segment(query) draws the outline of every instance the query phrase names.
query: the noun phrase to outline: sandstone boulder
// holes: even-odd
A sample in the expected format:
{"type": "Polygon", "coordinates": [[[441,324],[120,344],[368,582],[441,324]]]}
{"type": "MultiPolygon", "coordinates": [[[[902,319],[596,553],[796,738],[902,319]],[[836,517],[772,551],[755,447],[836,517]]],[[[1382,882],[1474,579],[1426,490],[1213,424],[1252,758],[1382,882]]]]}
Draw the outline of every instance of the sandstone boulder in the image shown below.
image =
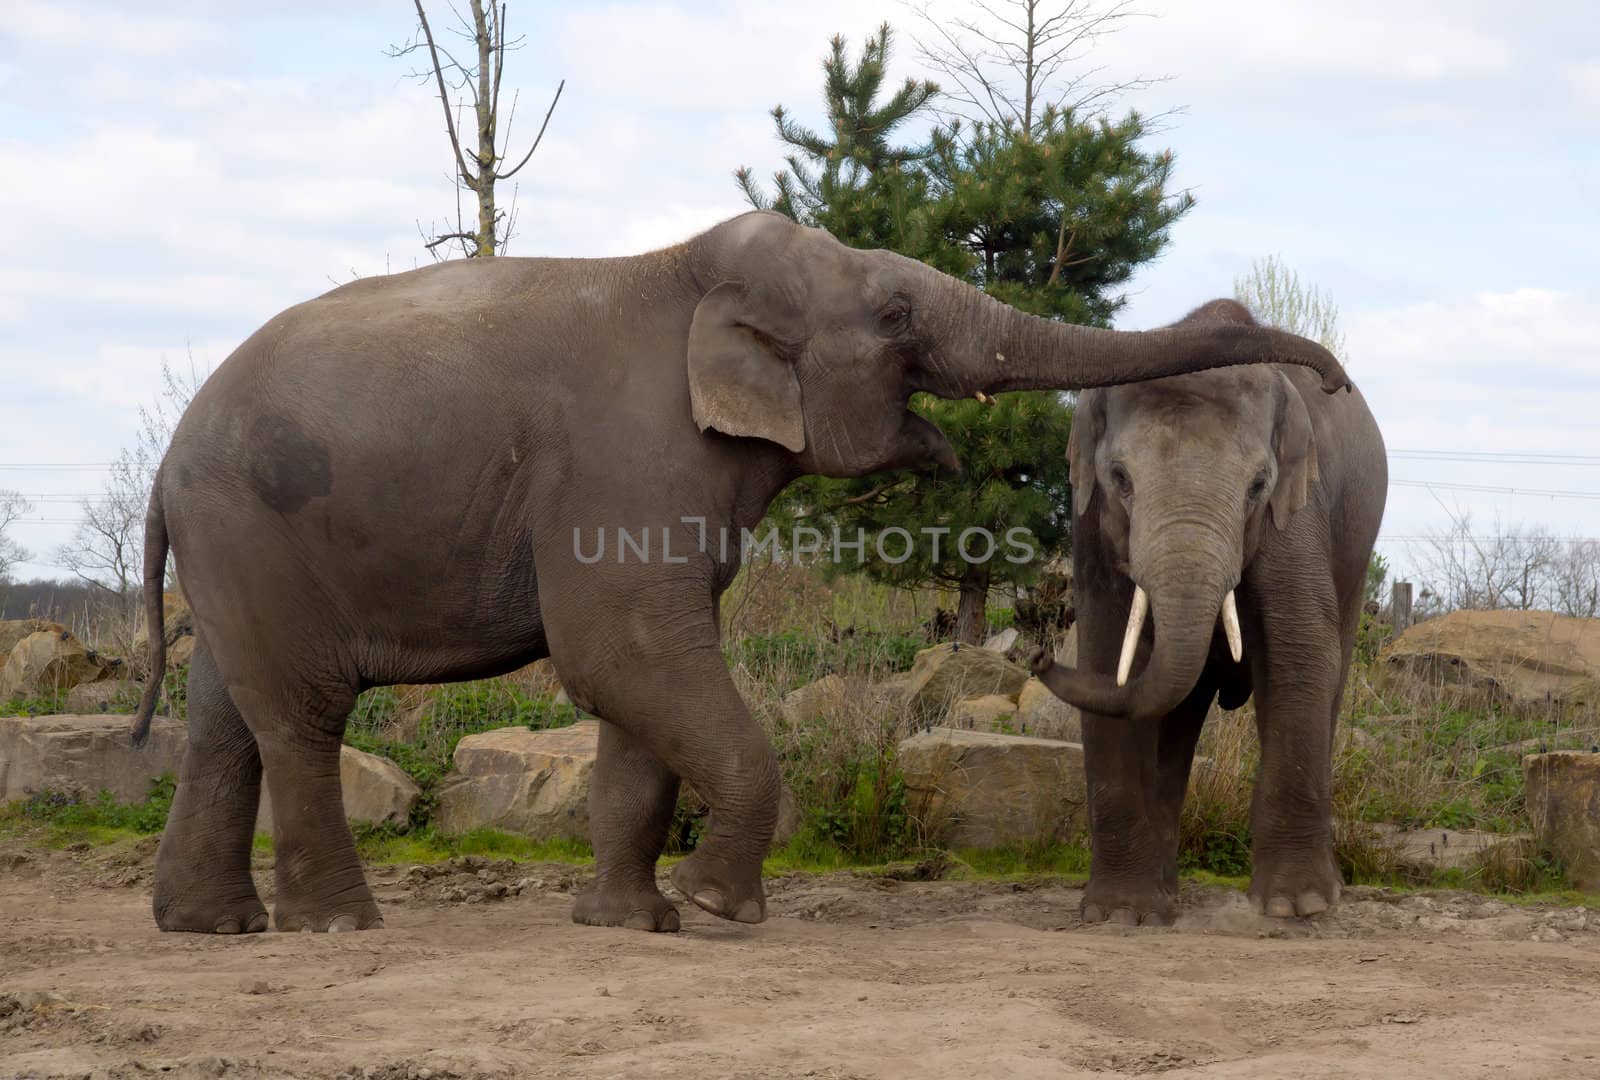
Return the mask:
{"type": "Polygon", "coordinates": [[[1016,718],[1019,704],[1011,698],[996,694],[962,700],[953,706],[949,715],[949,726],[963,730],[994,731],[1018,733],[1016,718]]]}
{"type": "Polygon", "coordinates": [[[1019,730],[1026,735],[1072,742],[1082,742],[1082,720],[1079,710],[1058,698],[1038,678],[1030,678],[1020,693],[1017,702],[1017,718],[1019,730]]]}
{"type": "Polygon", "coordinates": [[[67,628],[60,624],[41,619],[0,620],[0,662],[11,653],[15,646],[25,638],[36,633],[50,633],[61,634],[67,632],[67,628]]]}
{"type": "Polygon", "coordinates": [[[803,724],[840,712],[849,701],[851,688],[842,675],[828,674],[785,695],[782,700],[782,710],[785,717],[791,724],[803,724]]]}
{"type": "Polygon", "coordinates": [[[137,704],[141,690],[140,685],[127,679],[109,678],[79,684],[68,691],[65,699],[64,708],[67,713],[89,715],[100,713],[114,713],[125,714],[133,711],[137,704]]]}
{"type": "Polygon", "coordinates": [[[458,745],[453,758],[454,772],[439,786],[436,824],[446,833],[458,834],[480,827],[494,827],[542,839],[588,839],[588,791],[596,754],[599,722],[586,719],[566,728],[538,731],[514,726],[465,737],[458,745]]]}
{"type": "Polygon", "coordinates": [[[1004,655],[1016,644],[1019,638],[1019,632],[1014,626],[1000,631],[987,639],[983,644],[984,649],[1004,655]]]}
{"type": "MultiPolygon", "coordinates": [[[[397,765],[388,759],[346,745],[341,747],[340,772],[343,805],[347,819],[352,822],[407,826],[412,810],[421,795],[421,788],[397,765]]],[[[256,828],[257,832],[273,833],[271,799],[264,781],[256,828]]]]}
{"type": "Polygon", "coordinates": [[[996,694],[1014,699],[1028,678],[1028,672],[997,653],[985,649],[946,643],[918,652],[907,684],[908,704],[915,720],[929,724],[941,722],[953,704],[966,699],[996,694]]]}
{"type": "MultiPolygon", "coordinates": [[[[1031,736],[1077,742],[1082,741],[1082,721],[1080,711],[1058,698],[1039,679],[1030,677],[1018,695],[1018,719],[1021,732],[1031,736]]],[[[1055,646],[1054,659],[1065,666],[1077,666],[1077,627],[1074,625],[1058,638],[1055,646]]]]}
{"type": "Polygon", "coordinates": [[[0,704],[15,697],[42,697],[64,692],[81,683],[99,680],[120,666],[120,661],[107,661],[85,646],[69,630],[53,630],[29,634],[14,646],[0,671],[0,704]]]}
{"type": "Polygon", "coordinates": [[[1077,743],[936,727],[901,741],[897,753],[911,806],[932,838],[954,847],[991,847],[1066,840],[1086,826],[1086,797],[1082,747],[1077,743]]]}
{"type": "Polygon", "coordinates": [[[1481,691],[1498,700],[1521,703],[1600,701],[1600,620],[1571,618],[1541,611],[1459,611],[1412,626],[1383,649],[1380,658],[1384,681],[1427,687],[1453,687],[1481,691]]]}
{"type": "Polygon", "coordinates": [[[129,741],[130,717],[121,715],[62,715],[29,718],[0,717],[0,804],[47,790],[91,796],[107,790],[119,802],[137,802],[147,797],[153,780],[166,773],[177,775],[188,736],[184,724],[159,716],[153,721],[150,736],[144,746],[134,750],[129,741]]]}
{"type": "Polygon", "coordinates": [[[1561,860],[1577,887],[1586,891],[1600,891],[1600,753],[1561,751],[1523,757],[1527,809],[1540,846],[1561,860]]]}

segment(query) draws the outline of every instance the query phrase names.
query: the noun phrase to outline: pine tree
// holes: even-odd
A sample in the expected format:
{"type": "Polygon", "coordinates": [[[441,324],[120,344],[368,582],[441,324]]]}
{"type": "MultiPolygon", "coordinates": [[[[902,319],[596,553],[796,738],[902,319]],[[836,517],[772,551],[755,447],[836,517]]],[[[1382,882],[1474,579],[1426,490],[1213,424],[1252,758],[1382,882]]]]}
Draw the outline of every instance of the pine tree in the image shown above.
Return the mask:
{"type": "MultiPolygon", "coordinates": [[[[1188,194],[1168,194],[1172,157],[1140,149],[1145,124],[1134,113],[1116,123],[1048,109],[1028,133],[1006,123],[936,128],[923,149],[890,148],[889,131],[911,119],[932,99],[902,92],[880,110],[873,107],[890,38],[886,26],[853,69],[844,63],[840,38],[824,65],[832,142],[816,138],[775,109],[780,137],[794,149],[771,206],[859,247],[889,247],[960,277],[1030,314],[1104,326],[1123,302],[1113,291],[1166,245],[1170,226],[1193,204],[1188,194]]],[[[964,465],[959,477],[927,467],[852,480],[810,477],[789,488],[778,512],[853,541],[860,529],[868,541],[834,569],[863,571],[878,580],[906,587],[937,584],[958,590],[957,640],[981,640],[989,588],[1030,583],[1042,562],[1065,551],[1070,540],[1069,481],[1065,454],[1072,409],[1063,394],[1029,392],[1004,395],[990,403],[918,398],[911,407],[943,428],[964,465]],[[964,557],[956,542],[970,529],[982,530],[1002,545],[993,557],[979,561],[964,557]],[[1006,535],[1023,528],[1036,557],[1026,562],[1007,561],[1006,535]],[[896,527],[919,537],[910,558],[897,562],[905,544],[877,536],[896,527]],[[945,530],[936,549],[926,529],[945,530]]],[[[756,205],[763,199],[742,169],[739,182],[756,205]]],[[[968,555],[987,550],[974,536],[968,555]]]]}

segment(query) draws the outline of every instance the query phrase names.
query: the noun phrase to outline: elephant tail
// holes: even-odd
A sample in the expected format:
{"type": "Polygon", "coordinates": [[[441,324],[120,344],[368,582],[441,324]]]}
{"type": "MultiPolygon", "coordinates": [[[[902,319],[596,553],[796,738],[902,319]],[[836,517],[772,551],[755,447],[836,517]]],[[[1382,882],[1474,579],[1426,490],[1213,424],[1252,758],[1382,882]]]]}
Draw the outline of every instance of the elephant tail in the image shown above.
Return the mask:
{"type": "Polygon", "coordinates": [[[149,649],[146,682],[131,729],[131,743],[136,748],[141,747],[147,738],[164,683],[166,652],[164,617],[164,593],[166,565],[169,543],[163,508],[161,475],[159,469],[152,488],[145,524],[143,593],[146,621],[146,631],[149,649]]]}

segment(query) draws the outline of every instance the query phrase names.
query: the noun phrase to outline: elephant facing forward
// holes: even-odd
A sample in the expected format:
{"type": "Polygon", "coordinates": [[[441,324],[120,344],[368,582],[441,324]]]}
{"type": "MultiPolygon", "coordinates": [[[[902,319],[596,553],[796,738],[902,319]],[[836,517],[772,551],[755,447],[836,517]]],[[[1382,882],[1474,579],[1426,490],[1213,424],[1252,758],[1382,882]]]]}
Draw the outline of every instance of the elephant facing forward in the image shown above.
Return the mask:
{"type": "Polygon", "coordinates": [[[626,259],[471,259],[350,283],[278,315],[243,343],[205,383],[180,421],[151,493],[144,566],[153,673],[135,722],[135,742],[148,730],[163,670],[161,585],[169,543],[197,624],[188,689],[190,740],[156,866],[154,916],[163,929],[226,933],[265,929],[268,917],[250,876],[250,843],[261,781],[269,785],[276,840],[276,926],[337,931],[382,925],[341,808],[340,739],[356,696],[368,686],[488,678],[550,655],[574,703],[603,718],[589,804],[596,877],[574,904],[578,922],[676,930],[679,915],[654,882],[682,777],[711,804],[708,830],[672,880],[700,908],[748,923],[765,917],[760,868],[777,816],[776,756],[733,684],[720,649],[717,602],[739,568],[738,540],[785,485],[805,472],[847,477],[931,460],[958,467],[943,433],[905,407],[915,391],[956,398],[1012,390],[1103,385],[1239,362],[1309,363],[1329,392],[1347,384],[1337,360],[1303,338],[1251,326],[1196,326],[1139,334],[1070,326],[1024,315],[925,265],[884,251],[858,251],[773,213],[754,212],[669,249],[626,259]],[[578,537],[649,534],[635,557],[590,559],[578,537]]]}
{"type": "MultiPolygon", "coordinates": [[[[1068,670],[1036,650],[1034,670],[1056,695],[1082,709],[1093,862],[1082,909],[1085,920],[1164,925],[1176,911],[1179,816],[1198,736],[1212,700],[1232,710],[1254,696],[1261,756],[1251,815],[1253,848],[1252,901],[1270,916],[1313,915],[1337,902],[1341,881],[1333,850],[1331,807],[1333,733],[1358,626],[1367,568],[1387,497],[1386,453],[1375,421],[1359,393],[1328,396],[1301,369],[1268,365],[1209,371],[1082,393],[1068,445],[1074,499],[1073,546],[1080,668],[1068,670]]],[[[1177,324],[1178,329],[1255,324],[1248,311],[1233,301],[1213,301],[1177,324]]]]}

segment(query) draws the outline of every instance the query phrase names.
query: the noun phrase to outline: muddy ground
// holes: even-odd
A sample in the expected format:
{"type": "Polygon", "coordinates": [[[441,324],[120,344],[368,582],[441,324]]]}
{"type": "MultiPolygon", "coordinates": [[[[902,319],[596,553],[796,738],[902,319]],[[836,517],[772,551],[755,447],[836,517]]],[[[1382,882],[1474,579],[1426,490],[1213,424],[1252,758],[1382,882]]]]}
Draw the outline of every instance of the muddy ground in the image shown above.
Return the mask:
{"type": "Polygon", "coordinates": [[[1333,915],[1286,923],[1254,917],[1239,894],[1215,888],[1187,891],[1179,926],[1164,930],[1080,926],[1072,887],[799,876],[770,882],[772,919],[757,928],[725,923],[686,907],[682,934],[656,935],[578,927],[568,921],[570,893],[584,875],[574,867],[462,860],[432,868],[380,867],[372,873],[389,929],[347,936],[266,934],[229,938],[157,933],[149,915],[150,842],[118,851],[46,852],[12,843],[0,850],[0,1076],[415,1077],[1043,1077],[1165,1074],[1170,1077],[1600,1077],[1600,910],[1513,906],[1471,895],[1398,896],[1357,888],[1333,915]]]}

